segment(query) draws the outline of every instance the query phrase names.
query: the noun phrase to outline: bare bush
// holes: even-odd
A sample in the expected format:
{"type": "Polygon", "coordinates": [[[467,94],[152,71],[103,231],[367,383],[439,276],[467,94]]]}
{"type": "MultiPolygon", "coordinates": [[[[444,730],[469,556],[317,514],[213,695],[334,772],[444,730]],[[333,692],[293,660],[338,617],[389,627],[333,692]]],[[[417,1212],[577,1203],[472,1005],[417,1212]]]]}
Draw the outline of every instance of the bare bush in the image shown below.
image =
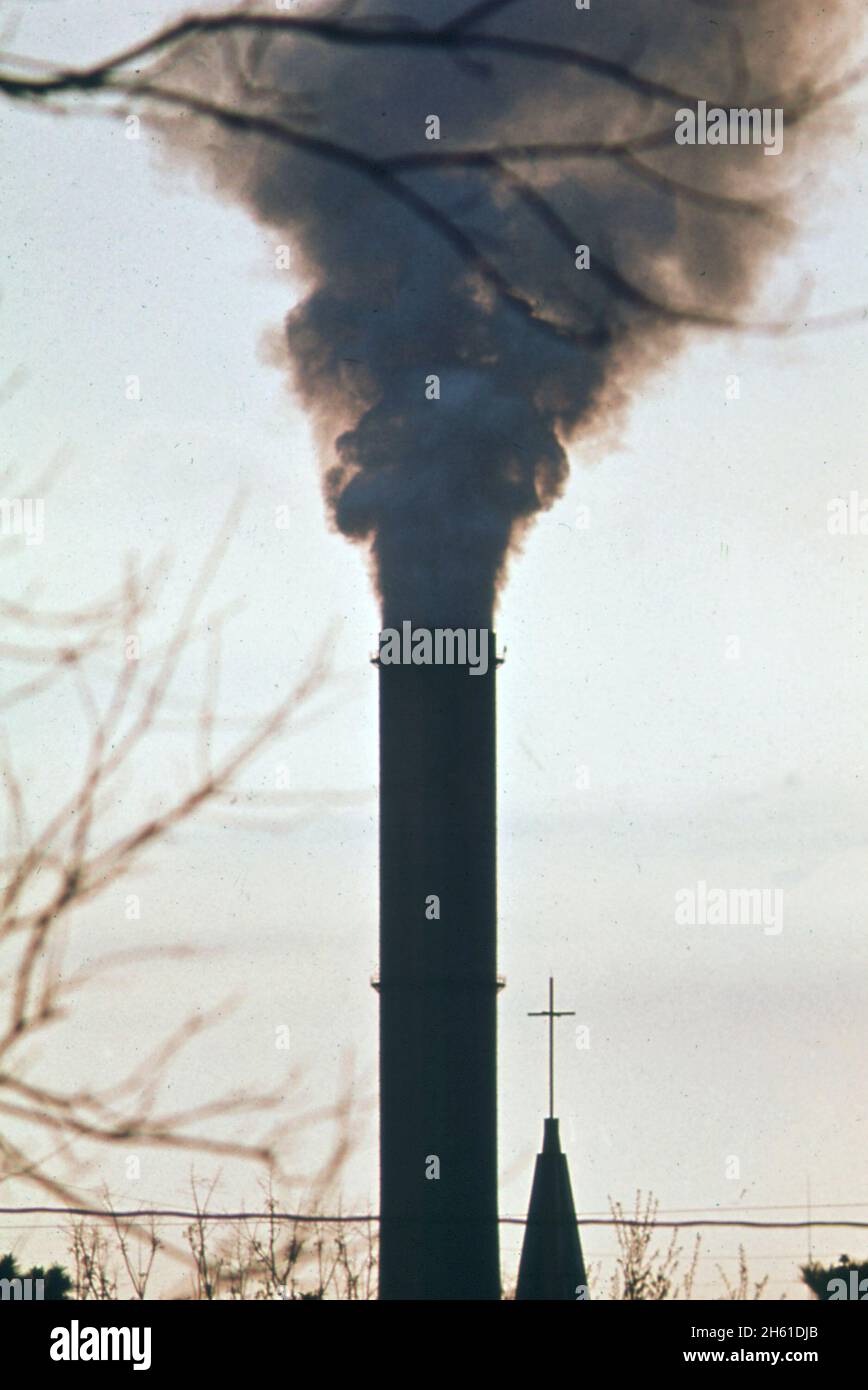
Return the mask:
{"type": "Polygon", "coordinates": [[[642,1191],[637,1191],[632,1215],[627,1215],[622,1204],[614,1201],[609,1202],[616,1225],[619,1253],[616,1269],[611,1281],[610,1296],[614,1300],[633,1301],[658,1301],[692,1297],[702,1238],[697,1236],[689,1266],[682,1277],[677,1276],[683,1254],[674,1230],[669,1244],[662,1252],[654,1247],[659,1201],[650,1193],[643,1199],[642,1191]]]}

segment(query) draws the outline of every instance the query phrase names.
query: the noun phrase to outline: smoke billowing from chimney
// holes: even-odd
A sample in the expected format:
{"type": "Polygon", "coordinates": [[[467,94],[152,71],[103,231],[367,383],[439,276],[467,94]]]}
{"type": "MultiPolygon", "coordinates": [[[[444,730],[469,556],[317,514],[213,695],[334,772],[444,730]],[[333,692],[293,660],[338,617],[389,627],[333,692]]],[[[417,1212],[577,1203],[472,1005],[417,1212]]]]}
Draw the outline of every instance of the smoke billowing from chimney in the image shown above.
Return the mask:
{"type": "MultiPolygon", "coordinates": [[[[766,201],[778,186],[796,181],[798,119],[809,93],[836,76],[829,65],[855,12],[848,0],[820,5],[811,0],[620,0],[579,10],[568,0],[514,0],[470,25],[471,47],[352,46],[276,32],[266,39],[236,36],[228,64],[223,36],[222,71],[253,77],[244,104],[284,119],[314,143],[294,148],[255,134],[228,135],[216,158],[221,184],[291,243],[308,290],[286,323],[295,384],[325,439],[324,486],[333,519],[344,535],[370,544],[386,617],[470,624],[487,620],[508,554],[531,519],[560,495],[567,475],[566,443],[609,420],[647,370],[668,358],[692,324],[737,316],[786,229],[780,221],[738,200],[766,201]],[[676,111],[702,100],[725,107],[780,106],[785,112],[785,153],[771,160],[756,146],[676,145],[676,111]],[[564,142],[623,146],[620,155],[560,158],[452,161],[458,152],[564,142]],[[580,64],[480,44],[485,33],[583,51],[593,62],[580,64]],[[372,170],[334,153],[333,144],[374,161],[372,170]],[[579,245],[589,247],[589,269],[576,268],[579,245]],[[387,161],[406,154],[412,162],[396,170],[387,161]]],[[[454,19],[469,8],[452,0],[424,0],[415,19],[427,28],[454,19]]],[[[348,25],[383,13],[380,5],[369,0],[347,9],[348,25]]],[[[216,73],[215,38],[202,37],[198,55],[216,73]]]]}

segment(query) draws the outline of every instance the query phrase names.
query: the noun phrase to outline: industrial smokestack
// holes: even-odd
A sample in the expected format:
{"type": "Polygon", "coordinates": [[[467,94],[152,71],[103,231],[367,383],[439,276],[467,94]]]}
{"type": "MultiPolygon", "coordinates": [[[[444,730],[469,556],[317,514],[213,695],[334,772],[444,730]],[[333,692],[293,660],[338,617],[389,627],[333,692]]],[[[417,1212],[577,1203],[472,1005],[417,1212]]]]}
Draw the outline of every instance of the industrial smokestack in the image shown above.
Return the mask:
{"type": "Polygon", "coordinates": [[[497,1213],[496,1098],[496,904],[495,641],[488,631],[484,672],[464,665],[379,663],[380,723],[380,1059],[381,1191],[380,1298],[499,1299],[500,1295],[497,1213]]]}
{"type": "MultiPolygon", "coordinates": [[[[172,60],[168,107],[188,105],[208,120],[176,133],[177,143],[212,163],[219,185],[290,242],[306,292],[286,320],[293,384],[317,428],[329,513],[338,530],[366,547],[384,612],[419,622],[488,625],[511,556],[536,516],[561,496],[568,473],[567,446],[619,424],[623,405],[652,369],[670,363],[690,330],[735,327],[791,226],[773,203],[794,188],[810,115],[838,91],[841,58],[860,7],[855,0],[707,0],[631,0],[586,9],[520,0],[474,5],[462,0],[427,0],[418,17],[387,22],[377,0],[359,0],[342,18],[318,5],[288,16],[248,14],[201,22],[172,60]],[[734,142],[707,128],[711,107],[751,138],[734,142]],[[766,115],[777,122],[774,145],[765,143],[766,115]]],[[[380,672],[381,868],[382,1296],[497,1297],[495,1121],[495,663],[481,676],[460,665],[382,665],[380,672]],[[440,898],[440,917],[425,916],[429,898],[440,898]]]]}

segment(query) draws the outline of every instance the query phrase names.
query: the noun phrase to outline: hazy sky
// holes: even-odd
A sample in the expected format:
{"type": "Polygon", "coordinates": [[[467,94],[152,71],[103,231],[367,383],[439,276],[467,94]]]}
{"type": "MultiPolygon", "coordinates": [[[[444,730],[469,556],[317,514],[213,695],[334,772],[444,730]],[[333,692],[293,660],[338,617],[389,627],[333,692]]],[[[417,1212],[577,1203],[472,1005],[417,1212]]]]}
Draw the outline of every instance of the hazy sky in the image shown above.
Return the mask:
{"type": "MultiPolygon", "coordinates": [[[[543,1006],[550,971],[560,1000],[590,1032],[591,1048],[578,1050],[572,1020],[559,1025],[557,1096],[578,1210],[592,1213],[651,1188],[665,1209],[804,1205],[808,1176],[814,1204],[853,1204],[843,1215],[866,1220],[865,1001],[866,764],[868,536],[829,535],[827,504],[857,488],[866,496],[865,325],[778,341],[728,335],[696,339],[650,378],[606,450],[575,449],[566,496],[538,521],[511,572],[496,624],[508,657],[499,675],[500,1011],[501,1212],[524,1212],[546,1103],[545,1029],[524,1015],[543,1006]],[[783,889],[784,930],[675,926],[675,893],[702,880],[715,887],[783,889]],[[740,377],[740,399],[726,399],[730,375],[740,377]]],[[[211,811],[86,912],[73,948],[86,957],[136,940],[206,947],[208,956],[115,974],[59,1034],[49,1062],[65,1076],[123,1071],[191,1011],[235,996],[241,1000],[178,1071],[173,1096],[193,1101],[230,1085],[271,1086],[287,1058],[275,1050],[275,1027],[287,1023],[301,1079],[293,1107],[331,1102],[350,1058],[367,1118],[341,1184],[345,1208],[377,1208],[375,1128],[377,914],[375,605],[361,553],[327,529],[308,424],[266,347],[301,288],[274,264],[277,238],[170,166],[147,127],[135,142],[109,117],[58,117],[8,105],[0,108],[3,227],[0,320],[4,364],[30,373],[3,411],[3,454],[38,472],[62,446],[68,463],[47,504],[45,541],[6,570],[4,595],[39,581],[45,606],[83,604],[114,586],[126,556],[172,552],[173,574],[145,643],[162,642],[239,486],[250,491],[243,520],[212,592],[210,608],[240,605],[226,629],[220,699],[225,716],[265,712],[301,676],[324,633],[334,629],[333,675],[317,702],[319,717],[261,757],[245,786],[334,792],[281,828],[211,811]],[[125,894],[142,895],[142,923],[124,920],[125,894]],[[141,377],[142,400],[125,399],[130,374],[141,377]],[[276,527],[275,508],[288,505],[289,527],[276,527]]],[[[803,272],[815,278],[815,313],[868,302],[866,162],[858,129],[810,171],[800,244],[767,285],[764,309],[782,313],[803,272]]],[[[78,774],[83,729],[69,688],[7,721],[19,768],[42,815],[78,774]]],[[[30,6],[9,47],[84,60],[152,27],[171,7],[30,6]]],[[[178,1201],[187,1189],[189,1158],[142,1155],[142,1180],[127,1184],[119,1153],[86,1177],[134,1200],[178,1201]]],[[[188,763],[192,739],[178,731],[159,736],[117,815],[152,806],[158,785],[188,763]]],[[[800,1297],[794,1269],[808,1247],[804,1232],[746,1238],[754,1274],[772,1273],[771,1291],[800,1297]]],[[[709,1234],[699,1281],[708,1291],[744,1236],[709,1234]]],[[[852,1232],[815,1233],[815,1254],[865,1253],[852,1232]]],[[[323,1127],[292,1155],[299,1173],[314,1172],[330,1138],[323,1127]]],[[[592,1265],[612,1248],[608,1233],[590,1229],[583,1239],[592,1265]]],[[[255,1199],[255,1187],[227,1168],[226,1200],[255,1199]]],[[[504,1231],[504,1270],[513,1272],[519,1233],[504,1231]]],[[[201,663],[196,659],[179,694],[194,701],[201,663]]]]}

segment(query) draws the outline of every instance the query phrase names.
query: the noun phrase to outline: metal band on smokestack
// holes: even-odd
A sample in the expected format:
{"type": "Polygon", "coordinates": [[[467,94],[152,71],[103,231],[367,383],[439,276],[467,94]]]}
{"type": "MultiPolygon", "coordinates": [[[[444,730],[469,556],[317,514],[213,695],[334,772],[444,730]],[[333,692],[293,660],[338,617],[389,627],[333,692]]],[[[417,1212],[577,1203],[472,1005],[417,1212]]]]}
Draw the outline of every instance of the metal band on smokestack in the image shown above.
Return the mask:
{"type": "Polygon", "coordinates": [[[379,664],[380,720],[380,1118],[381,1160],[380,1297],[384,1299],[500,1299],[497,1211],[496,1022],[496,906],[495,639],[489,629],[488,671],[472,676],[467,666],[379,664]],[[440,920],[426,919],[426,903],[435,894],[440,902],[440,920]]]}

